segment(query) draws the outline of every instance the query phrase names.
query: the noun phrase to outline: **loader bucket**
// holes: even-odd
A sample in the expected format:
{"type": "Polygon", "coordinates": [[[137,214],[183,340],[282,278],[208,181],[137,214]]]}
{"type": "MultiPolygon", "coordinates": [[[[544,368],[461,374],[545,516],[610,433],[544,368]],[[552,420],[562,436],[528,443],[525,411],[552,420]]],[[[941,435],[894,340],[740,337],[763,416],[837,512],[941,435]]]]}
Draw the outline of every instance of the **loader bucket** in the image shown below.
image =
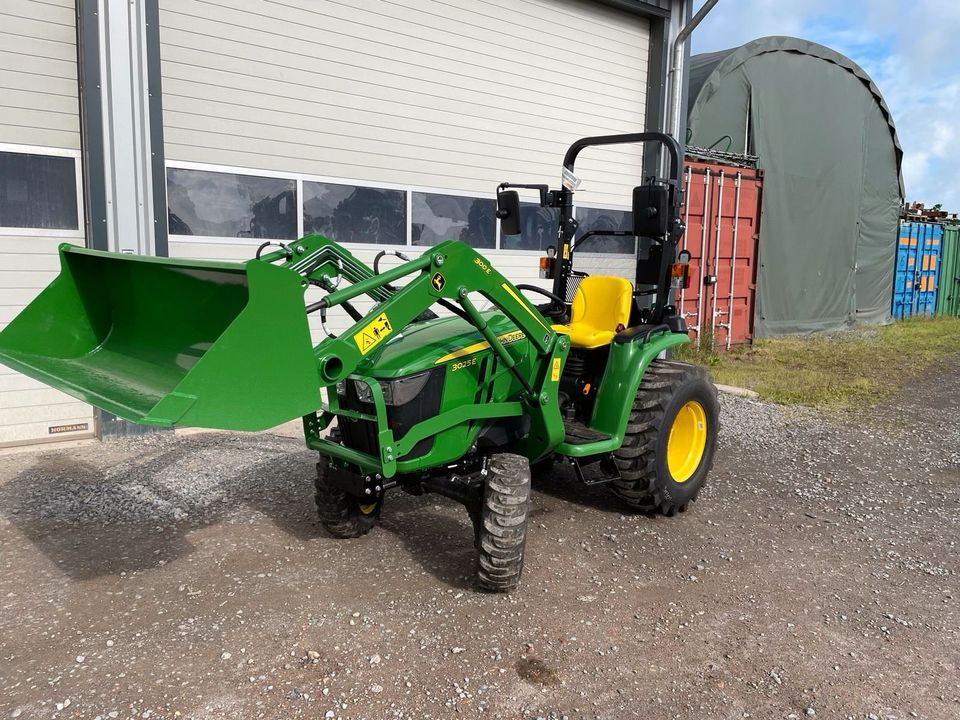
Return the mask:
{"type": "Polygon", "coordinates": [[[132,422],[165,427],[190,426],[236,430],[263,430],[316,410],[320,406],[319,379],[304,308],[304,290],[297,272],[258,261],[242,264],[119,255],[64,245],[60,246],[61,274],[0,333],[0,362],[57,389],[132,422]]]}

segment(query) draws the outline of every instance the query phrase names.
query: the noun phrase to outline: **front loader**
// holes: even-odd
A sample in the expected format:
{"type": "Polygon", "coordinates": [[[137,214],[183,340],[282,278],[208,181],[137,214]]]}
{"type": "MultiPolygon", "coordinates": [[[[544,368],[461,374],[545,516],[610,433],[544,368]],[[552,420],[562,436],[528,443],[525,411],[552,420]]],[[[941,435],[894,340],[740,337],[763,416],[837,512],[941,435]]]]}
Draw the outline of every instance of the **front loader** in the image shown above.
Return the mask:
{"type": "Polygon", "coordinates": [[[488,260],[464,243],[447,240],[389,270],[368,267],[338,243],[314,234],[290,244],[264,243],[246,264],[135,257],[61,245],[61,274],[0,333],[0,362],[131,422],[164,427],[189,426],[256,432],[302,416],[307,446],[319,452],[315,494],[322,526],[335,537],[356,537],[377,525],[388,489],[439,493],[464,503],[474,526],[479,586],[501,592],[517,586],[523,566],[532,465],[548,477],[557,463],[569,463],[581,483],[606,485],[632,509],[669,515],[682,511],[697,497],[713,461],[718,422],[716,393],[705,373],[693,366],[661,359],[669,348],[688,342],[687,330],[670,301],[670,290],[686,281],[686,266],[675,250],[683,229],[679,218],[681,158],[677,142],[657,132],[580,139],[565,154],[562,188],[504,183],[498,189],[498,216],[504,234],[519,232],[519,188],[534,189],[559,218],[558,253],[541,261],[542,275],[553,278],[552,290],[510,283],[488,260]],[[585,147],[624,143],[657,143],[669,156],[670,176],[638,186],[633,193],[633,230],[610,232],[579,228],[574,215],[575,161],[585,147]],[[638,248],[635,281],[580,273],[572,265],[577,245],[599,234],[630,236],[638,248]],[[349,314],[352,326],[313,345],[307,319],[316,312],[324,330],[333,311],[349,314]],[[318,301],[305,301],[311,285],[325,293],[318,301]],[[539,293],[547,301],[535,306],[524,293],[539,293]]]}

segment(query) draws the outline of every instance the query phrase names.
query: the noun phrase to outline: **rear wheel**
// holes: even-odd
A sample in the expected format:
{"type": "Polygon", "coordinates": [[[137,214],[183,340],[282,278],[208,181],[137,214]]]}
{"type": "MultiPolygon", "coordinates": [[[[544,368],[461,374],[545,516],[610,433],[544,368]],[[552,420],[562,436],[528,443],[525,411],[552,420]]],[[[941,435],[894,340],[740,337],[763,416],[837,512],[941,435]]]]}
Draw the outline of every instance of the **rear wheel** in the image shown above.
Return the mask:
{"type": "Polygon", "coordinates": [[[633,404],[623,445],[614,455],[622,479],[611,483],[611,490],[632,508],[669,515],[685,511],[689,503],[696,499],[712,466],[719,423],[719,407],[715,388],[702,368],[684,363],[654,360],[646,371],[633,404]]]}
{"type": "Polygon", "coordinates": [[[530,490],[530,467],[526,457],[512,454],[496,454],[491,457],[488,465],[477,541],[478,551],[478,583],[481,589],[494,592],[505,592],[513,589],[518,585],[523,568],[530,490]]]}
{"type": "MultiPolygon", "coordinates": [[[[321,454],[317,467],[317,475],[315,483],[315,500],[321,524],[335,538],[354,538],[367,534],[378,522],[383,501],[382,493],[366,503],[329,483],[328,475],[330,459],[321,454]]],[[[330,440],[339,441],[339,432],[333,431],[330,440]]]]}

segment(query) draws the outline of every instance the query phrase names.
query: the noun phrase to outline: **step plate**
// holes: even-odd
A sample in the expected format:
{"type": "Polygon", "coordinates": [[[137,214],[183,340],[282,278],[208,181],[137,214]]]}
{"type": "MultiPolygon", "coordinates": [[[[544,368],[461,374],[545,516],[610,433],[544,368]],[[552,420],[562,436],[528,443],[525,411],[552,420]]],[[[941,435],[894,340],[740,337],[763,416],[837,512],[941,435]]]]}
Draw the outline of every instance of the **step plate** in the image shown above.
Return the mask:
{"type": "Polygon", "coordinates": [[[622,479],[612,453],[607,455],[593,456],[585,458],[571,458],[578,479],[586,485],[604,484],[613,481],[622,479]]]}
{"type": "Polygon", "coordinates": [[[610,435],[594,430],[577,421],[569,420],[564,422],[565,432],[565,443],[573,445],[581,445],[599,441],[609,440],[610,435]]]}

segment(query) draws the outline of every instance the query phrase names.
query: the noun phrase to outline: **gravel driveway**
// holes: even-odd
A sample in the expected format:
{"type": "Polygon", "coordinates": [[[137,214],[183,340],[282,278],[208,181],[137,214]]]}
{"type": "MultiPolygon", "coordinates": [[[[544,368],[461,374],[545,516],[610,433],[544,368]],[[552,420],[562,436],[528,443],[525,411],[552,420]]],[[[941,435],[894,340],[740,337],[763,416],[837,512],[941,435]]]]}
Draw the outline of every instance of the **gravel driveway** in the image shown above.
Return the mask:
{"type": "Polygon", "coordinates": [[[359,540],[335,541],[323,535],[314,519],[311,494],[314,458],[298,440],[272,435],[201,434],[0,457],[0,717],[45,718],[583,718],[960,718],[960,424],[960,362],[875,413],[840,420],[724,396],[721,448],[708,488],[688,513],[671,519],[630,515],[601,488],[583,488],[565,471],[537,484],[523,587],[509,596],[480,595],[471,588],[473,551],[466,512],[443,497],[389,496],[382,528],[359,540]]]}

